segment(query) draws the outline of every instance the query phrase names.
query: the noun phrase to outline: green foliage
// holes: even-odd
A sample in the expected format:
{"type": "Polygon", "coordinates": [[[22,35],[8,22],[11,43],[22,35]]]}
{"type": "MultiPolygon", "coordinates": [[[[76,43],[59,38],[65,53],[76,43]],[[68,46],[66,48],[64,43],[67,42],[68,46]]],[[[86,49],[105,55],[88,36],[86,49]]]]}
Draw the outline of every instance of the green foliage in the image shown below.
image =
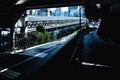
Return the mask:
{"type": "Polygon", "coordinates": [[[79,27],[74,27],[68,30],[64,30],[58,33],[60,34],[57,35],[58,39],[62,37],[66,36],[73,33],[74,32],[79,30],[79,27]]]}
{"type": "Polygon", "coordinates": [[[36,28],[36,30],[40,32],[45,33],[46,30],[45,29],[43,25],[37,25],[36,28]]]}
{"type": "Polygon", "coordinates": [[[31,41],[31,45],[36,45],[48,42],[50,41],[50,37],[51,37],[50,33],[45,30],[44,27],[45,26],[39,26],[39,25],[35,28],[38,30],[30,33],[29,34],[29,38],[31,41]]]}
{"type": "Polygon", "coordinates": [[[89,26],[86,22],[85,24],[81,24],[81,29],[85,29],[90,27],[89,26]]]}
{"type": "Polygon", "coordinates": [[[60,34],[55,34],[51,35],[50,33],[45,30],[44,26],[40,25],[39,24],[36,28],[37,31],[36,31],[29,33],[29,36],[30,42],[32,46],[37,45],[48,42],[53,41],[54,41],[60,38],[68,35],[80,29],[78,28],[80,27],[75,27],[68,30],[64,30],[60,32],[58,33],[60,34]]]}
{"type": "Polygon", "coordinates": [[[45,32],[44,37],[46,42],[49,42],[51,37],[50,33],[46,31],[45,32]]]}

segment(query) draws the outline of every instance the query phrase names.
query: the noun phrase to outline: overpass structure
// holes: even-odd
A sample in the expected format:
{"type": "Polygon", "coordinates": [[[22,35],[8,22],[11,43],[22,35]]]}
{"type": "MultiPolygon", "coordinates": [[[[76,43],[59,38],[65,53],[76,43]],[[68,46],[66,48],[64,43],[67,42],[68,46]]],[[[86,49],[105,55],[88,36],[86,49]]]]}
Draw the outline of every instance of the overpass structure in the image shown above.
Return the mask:
{"type": "Polygon", "coordinates": [[[46,16],[27,16],[26,19],[26,26],[29,32],[30,31],[34,31],[37,25],[42,25],[46,28],[44,29],[51,31],[49,30],[54,29],[63,28],[69,26],[69,29],[71,25],[75,25],[80,24],[80,17],[66,17],[60,16],[62,17],[58,16],[48,16],[50,17],[46,16]]]}

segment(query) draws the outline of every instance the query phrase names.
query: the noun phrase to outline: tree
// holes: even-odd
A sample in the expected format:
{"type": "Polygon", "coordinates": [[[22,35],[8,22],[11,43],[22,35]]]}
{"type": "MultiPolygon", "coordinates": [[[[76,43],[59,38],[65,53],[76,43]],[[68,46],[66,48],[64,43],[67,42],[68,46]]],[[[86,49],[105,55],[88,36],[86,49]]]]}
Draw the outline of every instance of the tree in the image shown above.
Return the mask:
{"type": "Polygon", "coordinates": [[[43,25],[37,25],[36,30],[39,32],[45,33],[45,29],[43,25]]]}

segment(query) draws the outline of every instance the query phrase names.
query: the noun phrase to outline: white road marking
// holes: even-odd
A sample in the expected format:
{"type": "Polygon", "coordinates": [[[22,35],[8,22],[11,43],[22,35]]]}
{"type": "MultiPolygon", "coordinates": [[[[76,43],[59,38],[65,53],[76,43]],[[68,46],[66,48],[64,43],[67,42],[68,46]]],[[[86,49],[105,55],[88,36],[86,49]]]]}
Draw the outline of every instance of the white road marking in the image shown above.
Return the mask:
{"type": "Polygon", "coordinates": [[[94,63],[82,62],[82,65],[92,66],[105,67],[112,67],[112,66],[99,64],[94,63]]]}
{"type": "MultiPolygon", "coordinates": [[[[16,64],[12,65],[9,67],[8,68],[8,69],[11,68],[15,67],[28,61],[29,61],[34,58],[37,57],[43,58],[49,54],[45,53],[51,50],[56,48],[57,46],[57,45],[53,47],[44,51],[33,56],[22,61],[16,64]]],[[[7,69],[6,67],[5,71],[7,69]]],[[[3,69],[2,71],[4,71],[3,69]]]]}
{"type": "Polygon", "coordinates": [[[13,79],[19,76],[21,74],[12,70],[10,70],[7,68],[1,68],[0,66],[0,74],[6,77],[8,77],[12,79],[13,79]]]}
{"type": "Polygon", "coordinates": [[[8,68],[7,68],[0,70],[0,73],[4,72],[8,70],[8,68]]]}
{"type": "Polygon", "coordinates": [[[42,58],[43,58],[49,54],[44,53],[40,53],[35,55],[34,56],[34,57],[38,57],[38,56],[42,58]]]}

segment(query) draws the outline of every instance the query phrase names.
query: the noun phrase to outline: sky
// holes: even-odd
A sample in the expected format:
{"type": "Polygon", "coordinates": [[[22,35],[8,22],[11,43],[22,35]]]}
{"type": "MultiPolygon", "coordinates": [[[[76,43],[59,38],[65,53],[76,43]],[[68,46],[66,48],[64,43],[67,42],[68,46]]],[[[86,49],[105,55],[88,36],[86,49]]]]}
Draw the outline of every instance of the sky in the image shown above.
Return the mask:
{"type": "MultiPolygon", "coordinates": [[[[68,11],[68,7],[62,7],[61,6],[62,12],[67,11],[68,11]]],[[[50,8],[51,11],[53,11],[57,8],[50,8]]]]}
{"type": "Polygon", "coordinates": [[[62,7],[62,11],[65,12],[63,11],[68,11],[68,7],[62,7]]]}

